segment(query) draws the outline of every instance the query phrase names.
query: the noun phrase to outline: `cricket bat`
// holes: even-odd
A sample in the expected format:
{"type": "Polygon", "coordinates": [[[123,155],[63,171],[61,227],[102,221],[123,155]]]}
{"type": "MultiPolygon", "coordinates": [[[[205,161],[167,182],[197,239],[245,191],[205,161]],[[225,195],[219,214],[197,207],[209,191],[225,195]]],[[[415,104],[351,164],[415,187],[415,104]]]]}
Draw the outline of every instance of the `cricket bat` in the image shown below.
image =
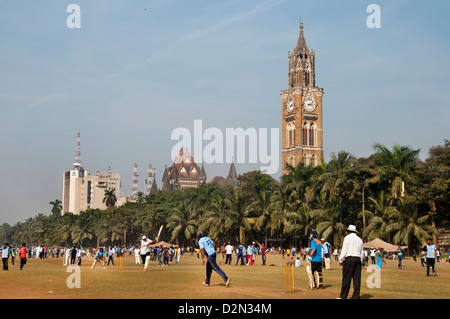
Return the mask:
{"type": "Polygon", "coordinates": [[[159,239],[159,237],[162,231],[163,227],[163,226],[162,224],[159,230],[156,238],[159,239]]]}
{"type": "Polygon", "coordinates": [[[307,258],[309,265],[306,266],[306,270],[308,275],[309,281],[309,285],[311,290],[313,290],[315,285],[314,281],[314,276],[312,272],[311,267],[310,259],[309,257],[307,258]]]}
{"type": "Polygon", "coordinates": [[[331,258],[327,257],[326,259],[325,257],[325,265],[326,267],[324,268],[328,270],[331,269],[331,258]]]}

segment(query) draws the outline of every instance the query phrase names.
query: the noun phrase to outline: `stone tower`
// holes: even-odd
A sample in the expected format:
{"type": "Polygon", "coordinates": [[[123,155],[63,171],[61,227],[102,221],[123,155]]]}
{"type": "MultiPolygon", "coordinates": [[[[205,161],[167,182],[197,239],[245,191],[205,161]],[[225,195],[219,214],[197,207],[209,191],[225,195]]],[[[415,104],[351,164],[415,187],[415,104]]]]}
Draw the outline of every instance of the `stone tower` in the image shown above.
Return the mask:
{"type": "Polygon", "coordinates": [[[323,89],[316,86],[315,61],[315,53],[313,49],[309,50],[305,40],[303,28],[303,21],[300,24],[300,32],[296,47],[293,52],[288,52],[288,89],[281,91],[282,107],[282,170],[283,174],[287,174],[286,165],[289,164],[295,167],[300,161],[304,161],[305,165],[311,165],[316,166],[320,165],[323,154],[323,122],[322,103],[323,89]]]}

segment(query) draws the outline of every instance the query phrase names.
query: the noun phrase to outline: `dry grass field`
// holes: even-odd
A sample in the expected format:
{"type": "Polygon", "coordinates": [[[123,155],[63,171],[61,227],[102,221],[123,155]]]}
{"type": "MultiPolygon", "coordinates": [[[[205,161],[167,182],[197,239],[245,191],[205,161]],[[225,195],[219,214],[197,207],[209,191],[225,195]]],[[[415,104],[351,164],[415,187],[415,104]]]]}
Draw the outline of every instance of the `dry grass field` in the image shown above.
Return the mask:
{"type": "MultiPolygon", "coordinates": [[[[287,260],[278,255],[267,255],[267,266],[261,266],[261,259],[259,255],[254,266],[237,266],[234,259],[232,265],[220,265],[227,275],[232,278],[230,286],[226,288],[220,277],[213,271],[210,288],[202,285],[205,277],[205,268],[196,255],[184,254],[178,264],[173,262],[168,266],[158,266],[156,262],[152,262],[148,271],[144,272],[142,266],[135,264],[134,256],[125,256],[123,270],[111,265],[103,269],[98,265],[91,270],[92,258],[83,258],[80,270],[80,288],[68,288],[67,278],[72,275],[63,264],[62,258],[50,258],[43,260],[29,259],[23,270],[19,270],[18,260],[13,267],[9,261],[9,270],[0,272],[1,287],[0,298],[5,299],[207,299],[251,299],[258,300],[281,299],[334,299],[339,296],[341,279],[341,268],[337,262],[332,261],[332,270],[323,270],[324,290],[312,291],[307,288],[308,282],[305,267],[295,268],[295,293],[286,293],[285,266],[287,260]]],[[[368,288],[366,282],[369,274],[364,268],[362,273],[361,299],[446,299],[450,297],[450,264],[443,262],[437,263],[437,277],[425,277],[425,268],[421,266],[420,261],[415,262],[410,258],[406,258],[403,271],[398,269],[396,260],[388,260],[381,271],[381,288],[368,288]]]]}

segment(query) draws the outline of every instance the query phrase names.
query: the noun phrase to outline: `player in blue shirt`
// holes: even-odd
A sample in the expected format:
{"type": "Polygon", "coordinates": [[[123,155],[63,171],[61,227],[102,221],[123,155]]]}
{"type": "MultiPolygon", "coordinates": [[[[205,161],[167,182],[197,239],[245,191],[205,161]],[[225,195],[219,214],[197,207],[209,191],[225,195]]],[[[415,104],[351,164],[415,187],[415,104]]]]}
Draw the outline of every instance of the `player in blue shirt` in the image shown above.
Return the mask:
{"type": "Polygon", "coordinates": [[[102,269],[105,269],[106,263],[105,252],[102,247],[100,247],[96,254],[95,260],[93,262],[91,269],[95,269],[94,268],[97,262],[101,262],[102,264],[102,269]]]}
{"type": "Polygon", "coordinates": [[[309,252],[309,256],[310,255],[312,260],[311,263],[311,270],[313,274],[317,271],[318,280],[318,284],[315,283],[315,288],[318,289],[323,289],[322,263],[323,259],[322,258],[322,243],[318,238],[318,234],[316,231],[312,231],[310,235],[311,240],[311,244],[309,252]]]}
{"type": "Polygon", "coordinates": [[[225,284],[228,288],[230,281],[230,279],[216,263],[216,247],[214,242],[208,237],[204,236],[202,232],[198,231],[197,235],[199,246],[202,258],[202,264],[205,265],[205,256],[207,257],[206,268],[206,280],[202,283],[206,286],[210,286],[210,281],[212,270],[215,270],[222,278],[225,282],[225,284]]]}
{"type": "Polygon", "coordinates": [[[4,243],[2,250],[2,256],[3,266],[3,270],[8,270],[8,260],[11,253],[10,248],[8,244],[9,243],[4,243]]]}
{"type": "Polygon", "coordinates": [[[436,259],[436,247],[433,243],[431,238],[428,238],[427,242],[426,251],[427,249],[426,258],[426,275],[429,276],[429,271],[431,266],[433,272],[433,276],[436,276],[436,269],[435,265],[436,259]]]}

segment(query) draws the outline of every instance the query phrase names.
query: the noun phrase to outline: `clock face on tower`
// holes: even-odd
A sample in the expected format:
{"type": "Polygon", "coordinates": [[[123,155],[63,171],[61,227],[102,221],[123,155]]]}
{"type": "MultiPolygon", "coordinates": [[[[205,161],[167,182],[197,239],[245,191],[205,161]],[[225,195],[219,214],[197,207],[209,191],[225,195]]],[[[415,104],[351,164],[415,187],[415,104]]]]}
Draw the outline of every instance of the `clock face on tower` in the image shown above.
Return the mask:
{"type": "Polygon", "coordinates": [[[306,111],[310,112],[314,111],[315,107],[315,104],[313,100],[309,99],[307,99],[304,103],[304,107],[306,111]]]}

